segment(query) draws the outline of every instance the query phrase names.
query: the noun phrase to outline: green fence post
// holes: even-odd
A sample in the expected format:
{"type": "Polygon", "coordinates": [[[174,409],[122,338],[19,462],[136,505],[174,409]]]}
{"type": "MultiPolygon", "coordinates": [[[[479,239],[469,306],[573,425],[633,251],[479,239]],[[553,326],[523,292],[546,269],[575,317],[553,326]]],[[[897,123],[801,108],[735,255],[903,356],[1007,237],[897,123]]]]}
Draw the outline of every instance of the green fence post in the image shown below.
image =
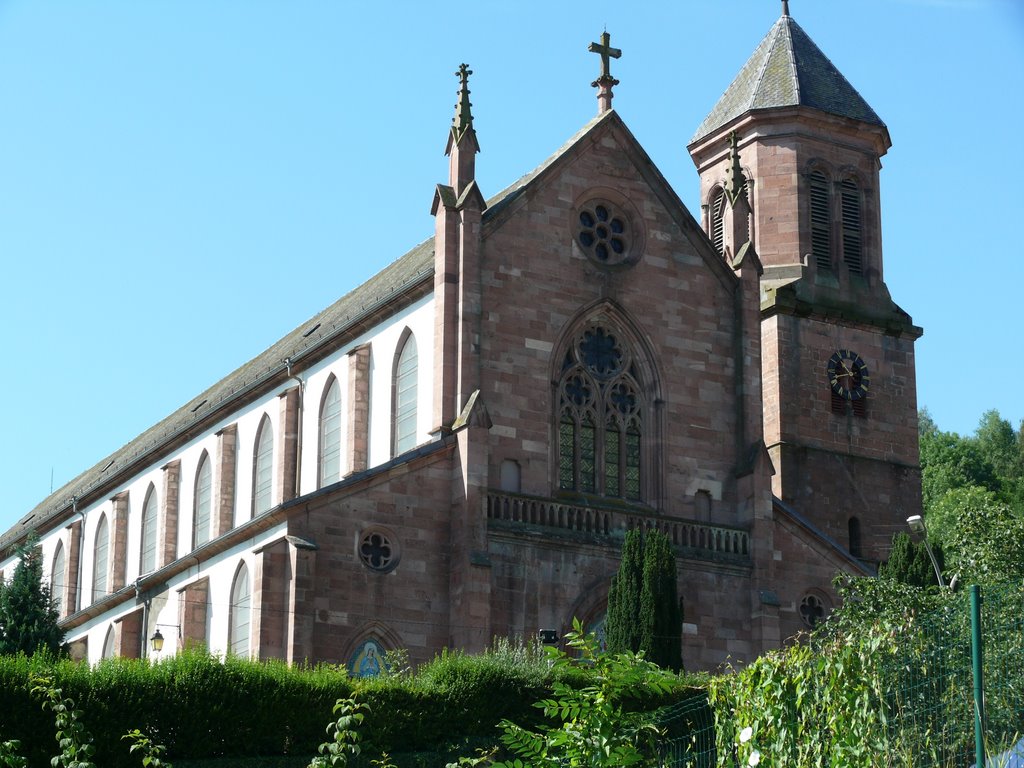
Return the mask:
{"type": "Polygon", "coordinates": [[[970,592],[973,683],[976,767],[984,768],[985,764],[984,731],[984,690],[982,674],[983,670],[983,652],[981,614],[981,593],[979,585],[970,585],[970,592]]]}

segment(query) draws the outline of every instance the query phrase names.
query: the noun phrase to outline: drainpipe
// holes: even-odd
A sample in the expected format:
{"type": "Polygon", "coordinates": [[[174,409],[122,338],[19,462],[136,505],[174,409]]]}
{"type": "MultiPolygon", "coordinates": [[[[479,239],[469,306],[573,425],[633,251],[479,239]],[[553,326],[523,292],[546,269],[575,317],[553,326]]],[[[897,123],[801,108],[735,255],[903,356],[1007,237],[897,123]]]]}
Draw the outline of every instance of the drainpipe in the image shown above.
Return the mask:
{"type": "Polygon", "coordinates": [[[300,484],[301,480],[303,424],[304,408],[304,383],[302,379],[296,375],[292,375],[291,371],[292,367],[292,360],[289,356],[284,361],[288,378],[298,383],[298,407],[296,441],[296,460],[294,484],[295,492],[295,497],[301,496],[301,489],[300,484]]]}
{"type": "MultiPolygon", "coordinates": [[[[142,631],[140,641],[140,658],[145,659],[148,657],[148,647],[147,643],[149,634],[148,631],[150,607],[150,599],[147,598],[143,603],[142,631]]],[[[141,593],[140,585],[141,577],[138,577],[134,583],[137,602],[141,593]]]]}

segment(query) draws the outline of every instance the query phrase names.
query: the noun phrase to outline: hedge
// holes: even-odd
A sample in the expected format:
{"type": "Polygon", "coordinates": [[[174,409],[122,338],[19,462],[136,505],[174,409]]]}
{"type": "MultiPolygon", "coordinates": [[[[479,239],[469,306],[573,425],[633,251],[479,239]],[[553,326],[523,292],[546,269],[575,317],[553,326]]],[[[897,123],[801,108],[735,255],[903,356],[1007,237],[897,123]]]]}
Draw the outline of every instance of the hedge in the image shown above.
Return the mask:
{"type": "MultiPolygon", "coordinates": [[[[231,765],[236,759],[264,758],[268,765],[296,765],[312,757],[321,743],[336,700],[354,694],[370,708],[362,731],[370,754],[386,751],[400,764],[435,764],[422,757],[402,761],[397,756],[470,754],[475,746],[497,743],[496,725],[503,717],[530,726],[542,716],[533,703],[549,694],[552,674],[542,654],[507,643],[478,656],[446,651],[414,673],[404,672],[371,679],[350,679],[344,667],[289,667],[282,662],[258,662],[229,658],[226,662],[202,652],[187,651],[152,664],[146,660],[112,659],[96,665],[21,656],[0,657],[0,742],[17,738],[30,766],[46,766],[57,751],[52,714],[31,691],[33,677],[46,676],[83,712],[83,722],[94,738],[94,763],[105,768],[138,767],[139,757],[131,755],[121,736],[136,728],[167,748],[166,759],[182,764],[231,765]]],[[[586,674],[577,670],[578,680],[565,682],[584,684],[586,674]]],[[[643,710],[666,702],[644,701],[643,710]]],[[[679,692],[689,690],[681,679],[679,692]]]]}

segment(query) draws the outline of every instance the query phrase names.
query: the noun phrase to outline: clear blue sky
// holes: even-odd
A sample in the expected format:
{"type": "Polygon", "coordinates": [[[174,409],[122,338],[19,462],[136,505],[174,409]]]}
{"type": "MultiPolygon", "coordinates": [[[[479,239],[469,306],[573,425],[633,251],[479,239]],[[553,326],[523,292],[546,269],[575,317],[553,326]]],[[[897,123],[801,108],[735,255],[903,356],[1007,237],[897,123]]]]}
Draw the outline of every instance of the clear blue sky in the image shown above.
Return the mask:
{"type": "MultiPolygon", "coordinates": [[[[585,50],[606,26],[624,56],[616,63],[616,108],[695,216],[699,210],[697,177],[684,145],[780,13],[779,0],[424,2],[357,3],[338,0],[0,0],[0,325],[4,395],[0,451],[0,531],[28,512],[54,488],[96,463],[433,232],[430,198],[447,171],[443,150],[455,99],[457,65],[468,62],[479,141],[478,180],[488,197],[542,161],[594,114],[598,58],[585,50]]],[[[984,410],[995,407],[1016,426],[1024,416],[1020,389],[1024,360],[1015,347],[1023,281],[1020,202],[1024,163],[1014,132],[1024,121],[1024,3],[1007,0],[791,0],[791,13],[887,123],[894,145],[882,163],[885,277],[893,296],[927,332],[917,345],[919,399],[942,428],[970,434],[984,410]]]]}

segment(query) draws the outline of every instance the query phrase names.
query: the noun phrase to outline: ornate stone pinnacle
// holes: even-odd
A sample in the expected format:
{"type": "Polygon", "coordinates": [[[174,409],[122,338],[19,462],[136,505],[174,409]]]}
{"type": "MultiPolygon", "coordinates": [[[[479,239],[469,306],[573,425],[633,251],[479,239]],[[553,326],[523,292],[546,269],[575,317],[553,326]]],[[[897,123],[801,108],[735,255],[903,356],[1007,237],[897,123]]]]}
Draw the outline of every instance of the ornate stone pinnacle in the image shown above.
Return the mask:
{"type": "Polygon", "coordinates": [[[455,75],[460,78],[460,87],[458,93],[459,99],[455,106],[455,114],[452,128],[458,140],[472,125],[471,103],[469,99],[468,78],[473,73],[466,63],[461,63],[455,75]]]}
{"type": "Polygon", "coordinates": [[[733,206],[741,198],[747,195],[747,180],[741,165],[738,148],[738,137],[736,132],[732,131],[729,136],[730,150],[730,163],[727,169],[725,190],[733,206]]]}

